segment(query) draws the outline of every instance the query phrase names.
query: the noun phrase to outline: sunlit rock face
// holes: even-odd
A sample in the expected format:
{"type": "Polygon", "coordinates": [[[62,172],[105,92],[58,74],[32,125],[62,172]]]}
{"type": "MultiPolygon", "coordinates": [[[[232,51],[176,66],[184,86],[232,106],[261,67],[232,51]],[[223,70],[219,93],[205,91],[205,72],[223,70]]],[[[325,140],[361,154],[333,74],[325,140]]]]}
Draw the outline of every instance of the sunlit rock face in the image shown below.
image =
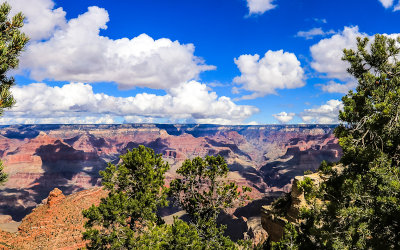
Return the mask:
{"type": "Polygon", "coordinates": [[[0,227],[0,249],[81,249],[85,247],[85,242],[82,238],[83,227],[85,220],[82,215],[82,211],[89,208],[92,204],[99,205],[100,199],[106,196],[108,192],[98,187],[85,190],[66,196],[62,192],[61,190],[56,188],[49,193],[47,198],[42,201],[31,213],[24,217],[20,223],[13,222],[17,224],[15,230],[10,231],[9,229],[0,227]]]}
{"type": "Polygon", "coordinates": [[[19,221],[47,196],[52,189],[58,188],[66,195],[101,184],[98,172],[106,167],[108,162],[118,163],[120,155],[133,148],[142,145],[153,148],[156,153],[161,154],[171,167],[166,176],[168,182],[175,176],[175,172],[185,159],[219,154],[225,157],[231,171],[227,178],[236,182],[240,185],[246,185],[253,188],[251,195],[255,200],[272,192],[289,190],[294,176],[301,175],[306,170],[316,170],[322,160],[333,161],[339,160],[341,152],[338,142],[332,133],[335,126],[329,125],[276,125],[252,126],[185,125],[130,124],[121,125],[34,125],[2,126],[0,134],[0,156],[6,166],[5,170],[9,175],[9,180],[0,190],[0,214],[11,215],[14,221],[19,221]]]}

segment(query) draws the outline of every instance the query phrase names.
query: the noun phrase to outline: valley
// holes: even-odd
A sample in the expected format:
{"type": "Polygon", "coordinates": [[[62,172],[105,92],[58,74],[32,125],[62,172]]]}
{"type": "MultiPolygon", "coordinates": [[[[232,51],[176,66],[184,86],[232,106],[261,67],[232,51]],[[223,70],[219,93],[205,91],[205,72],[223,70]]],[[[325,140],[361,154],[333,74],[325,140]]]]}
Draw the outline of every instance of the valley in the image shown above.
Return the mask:
{"type": "Polygon", "coordinates": [[[305,170],[316,170],[322,160],[337,161],[341,155],[341,150],[336,139],[332,133],[335,126],[331,125],[281,125],[245,126],[143,124],[124,124],[120,125],[24,125],[2,126],[0,134],[0,157],[10,178],[0,189],[0,214],[11,216],[13,221],[19,221],[46,198],[51,190],[58,187],[66,195],[100,185],[99,171],[105,168],[108,162],[116,164],[119,160],[119,156],[128,150],[142,144],[153,149],[167,161],[171,167],[167,174],[167,182],[176,176],[175,171],[185,159],[220,154],[225,158],[230,168],[228,179],[234,181],[240,185],[247,185],[253,189],[250,196],[256,200],[275,192],[289,191],[292,179],[298,175],[302,175],[305,170]]]}

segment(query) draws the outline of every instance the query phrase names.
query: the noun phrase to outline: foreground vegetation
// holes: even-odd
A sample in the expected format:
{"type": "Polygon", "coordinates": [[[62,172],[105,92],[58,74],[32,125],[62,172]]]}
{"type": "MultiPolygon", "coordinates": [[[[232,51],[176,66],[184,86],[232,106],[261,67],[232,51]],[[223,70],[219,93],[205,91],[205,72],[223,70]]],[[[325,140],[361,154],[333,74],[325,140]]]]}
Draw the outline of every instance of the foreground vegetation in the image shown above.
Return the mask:
{"type": "Polygon", "coordinates": [[[344,60],[351,64],[347,71],[359,82],[355,93],[351,91],[343,98],[344,109],[338,117],[343,124],[336,128],[335,133],[343,150],[343,156],[340,162],[344,167],[343,172],[334,171],[325,164],[321,168],[321,173],[326,174],[328,171],[331,177],[316,190],[309,189],[312,183],[303,183],[305,190],[308,188],[307,196],[314,198],[311,203],[311,207],[302,211],[300,225],[291,224],[287,225],[284,238],[280,242],[271,244],[273,249],[400,249],[400,132],[400,62],[398,61],[400,52],[400,38],[395,40],[383,35],[376,35],[371,43],[368,38],[357,38],[357,50],[344,50],[344,60]]]}
{"type": "Polygon", "coordinates": [[[168,164],[163,161],[160,155],[156,155],[152,149],[140,146],[120,157],[122,162],[116,166],[111,163],[101,174],[103,179],[102,184],[109,192],[108,197],[102,199],[99,206],[93,206],[82,213],[88,220],[84,227],[88,230],[83,234],[84,239],[88,240],[87,249],[228,249],[246,248],[250,245],[247,241],[234,242],[228,237],[224,235],[225,227],[216,224],[218,214],[226,208],[232,207],[234,203],[240,199],[247,198],[243,194],[250,189],[243,186],[241,193],[235,183],[228,183],[222,180],[227,174],[229,170],[225,161],[221,156],[208,156],[204,159],[198,157],[184,162],[177,172],[181,177],[172,181],[169,188],[165,187],[164,180],[164,175],[169,168],[168,164]],[[173,199],[175,203],[186,212],[189,218],[187,223],[175,217],[173,225],[166,225],[162,219],[157,213],[158,209],[168,206],[167,196],[173,199]]]}
{"type": "MultiPolygon", "coordinates": [[[[395,40],[383,35],[376,35],[371,43],[367,38],[357,38],[357,50],[344,50],[344,60],[350,63],[348,72],[359,82],[355,93],[351,91],[343,98],[344,110],[338,115],[342,124],[334,131],[344,152],[340,162],[345,168],[339,173],[325,163],[321,166],[321,173],[330,175],[328,180],[315,189],[310,178],[298,184],[311,206],[302,210],[300,224],[288,224],[285,228],[285,234],[280,242],[265,244],[263,248],[285,249],[400,249],[400,84],[399,39],[395,40]]],[[[153,150],[141,146],[122,156],[122,163],[117,165],[110,164],[102,174],[104,186],[109,193],[98,206],[93,206],[83,214],[88,219],[83,237],[88,241],[87,248],[92,249],[227,249],[250,248],[249,242],[234,242],[223,234],[226,227],[216,224],[219,213],[245,197],[246,187],[240,193],[236,184],[222,181],[229,171],[223,158],[210,156],[186,161],[177,172],[181,177],[171,182],[168,189],[164,182],[164,176],[169,167],[153,150]],[[166,225],[157,213],[159,209],[168,205],[168,197],[187,213],[189,219],[185,221],[175,218],[172,225],[166,225]]],[[[16,104],[9,89],[16,81],[7,75],[11,69],[17,68],[19,55],[28,41],[26,35],[20,31],[24,18],[21,13],[9,18],[10,6],[4,2],[0,7],[0,113],[16,104]]],[[[0,184],[7,179],[0,161],[0,184]]]]}
{"type": "MultiPolygon", "coordinates": [[[[343,167],[341,172],[324,162],[320,168],[319,172],[329,178],[316,188],[308,177],[298,184],[310,206],[302,210],[300,215],[301,223],[286,225],[284,235],[280,242],[266,243],[258,248],[271,249],[395,249],[400,248],[400,113],[400,62],[398,62],[400,38],[395,40],[383,35],[376,35],[371,43],[365,38],[357,38],[357,50],[344,50],[344,60],[350,63],[348,71],[359,82],[355,93],[351,91],[343,98],[344,110],[340,112],[339,119],[343,123],[336,128],[335,133],[343,150],[343,156],[340,162],[343,167]]],[[[141,146],[122,157],[122,163],[117,166],[111,165],[102,173],[103,184],[110,193],[108,197],[102,201],[99,207],[94,206],[83,213],[88,219],[84,238],[90,241],[87,248],[122,248],[189,249],[226,249],[249,248],[248,242],[234,242],[224,235],[224,227],[217,225],[216,218],[222,210],[232,205],[241,196],[235,183],[224,183],[220,181],[227,174],[228,169],[223,158],[219,156],[187,160],[177,172],[182,177],[172,181],[169,188],[164,188],[164,175],[169,167],[150,149],[141,146]],[[175,218],[173,225],[165,225],[157,215],[157,209],[167,205],[167,194],[189,215],[188,223],[175,218]]]]}
{"type": "MultiPolygon", "coordinates": [[[[9,15],[12,7],[6,2],[0,5],[0,30],[1,34],[0,39],[0,116],[3,114],[4,110],[12,107],[16,103],[10,91],[11,86],[15,85],[15,79],[7,75],[9,71],[18,67],[19,62],[18,58],[29,39],[21,30],[25,18],[21,12],[10,18],[9,15]]],[[[3,165],[0,160],[0,184],[5,183],[7,176],[3,171],[3,165]]]]}

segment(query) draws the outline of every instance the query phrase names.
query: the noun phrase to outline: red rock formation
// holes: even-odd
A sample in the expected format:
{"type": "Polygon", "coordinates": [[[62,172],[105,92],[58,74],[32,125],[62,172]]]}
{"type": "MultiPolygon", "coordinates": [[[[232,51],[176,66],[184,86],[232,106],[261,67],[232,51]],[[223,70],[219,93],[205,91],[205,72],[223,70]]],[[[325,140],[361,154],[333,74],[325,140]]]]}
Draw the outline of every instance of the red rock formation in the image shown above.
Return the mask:
{"type": "Polygon", "coordinates": [[[57,188],[54,189],[54,190],[50,192],[49,197],[47,199],[46,205],[47,203],[49,206],[50,207],[55,206],[53,205],[57,204],[62,201],[65,197],[62,192],[62,191],[57,188]]]}
{"type": "Polygon", "coordinates": [[[256,199],[271,191],[289,190],[292,178],[305,170],[317,168],[322,159],[333,160],[340,158],[341,151],[332,133],[332,126],[225,126],[203,125],[182,125],[125,124],[121,125],[33,125],[4,127],[0,132],[0,153],[4,161],[9,178],[5,186],[0,189],[0,195],[7,198],[0,200],[0,214],[23,215],[27,212],[39,201],[46,197],[49,191],[57,187],[69,194],[76,191],[89,188],[99,184],[98,171],[105,168],[107,162],[118,162],[118,156],[127,150],[142,144],[152,148],[163,155],[164,159],[170,163],[171,168],[167,175],[168,180],[174,179],[176,170],[185,159],[201,156],[221,154],[225,157],[232,171],[228,177],[240,185],[246,185],[253,188],[252,197],[256,199]]]}
{"type": "Polygon", "coordinates": [[[33,210],[33,212],[24,218],[16,233],[7,233],[0,230],[0,249],[35,249],[76,249],[84,247],[85,243],[82,239],[84,220],[82,214],[82,210],[89,208],[93,204],[98,205],[101,198],[106,196],[106,192],[100,188],[95,188],[76,193],[65,197],[59,189],[54,189],[44,203],[33,210]]]}

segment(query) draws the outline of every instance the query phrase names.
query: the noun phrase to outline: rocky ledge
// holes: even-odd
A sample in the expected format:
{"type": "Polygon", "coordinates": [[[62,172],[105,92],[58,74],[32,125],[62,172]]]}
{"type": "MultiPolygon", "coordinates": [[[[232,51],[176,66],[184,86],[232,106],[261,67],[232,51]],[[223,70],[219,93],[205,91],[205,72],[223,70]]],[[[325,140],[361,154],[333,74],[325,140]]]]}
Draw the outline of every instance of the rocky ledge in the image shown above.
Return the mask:
{"type": "MultiPolygon", "coordinates": [[[[261,211],[261,223],[263,228],[267,231],[269,239],[272,241],[278,241],[282,238],[284,231],[284,227],[288,222],[296,224],[302,223],[299,218],[300,210],[303,208],[308,208],[311,201],[307,201],[305,197],[303,192],[299,189],[298,184],[306,178],[310,178],[315,188],[318,188],[322,182],[323,182],[330,176],[325,175],[320,172],[318,172],[311,174],[302,176],[298,176],[294,178],[291,191],[280,198],[270,205],[262,206],[261,211]]],[[[338,173],[339,173],[343,170],[343,166],[339,165],[332,168],[338,173]]]]}
{"type": "Polygon", "coordinates": [[[101,198],[106,196],[106,191],[98,187],[66,196],[57,188],[50,192],[49,197],[46,199],[28,215],[24,218],[16,233],[5,232],[0,230],[0,249],[78,249],[84,247],[85,243],[82,239],[84,220],[82,214],[82,210],[87,209],[93,204],[99,204],[101,198]]]}
{"type": "Polygon", "coordinates": [[[4,161],[5,171],[9,176],[8,181],[0,189],[0,214],[9,215],[16,221],[20,221],[56,187],[66,195],[100,185],[98,172],[106,167],[108,162],[118,163],[120,155],[139,145],[144,145],[153,149],[172,166],[166,176],[167,182],[176,177],[175,171],[182,163],[184,159],[219,154],[225,158],[230,168],[228,179],[235,182],[240,186],[244,185],[252,187],[251,198],[255,200],[263,198],[273,192],[290,191],[291,179],[307,170],[315,170],[323,160],[336,162],[342,154],[337,139],[333,136],[334,125],[271,125],[249,126],[190,125],[153,124],[124,124],[120,125],[26,125],[0,126],[0,158],[4,161]]]}

